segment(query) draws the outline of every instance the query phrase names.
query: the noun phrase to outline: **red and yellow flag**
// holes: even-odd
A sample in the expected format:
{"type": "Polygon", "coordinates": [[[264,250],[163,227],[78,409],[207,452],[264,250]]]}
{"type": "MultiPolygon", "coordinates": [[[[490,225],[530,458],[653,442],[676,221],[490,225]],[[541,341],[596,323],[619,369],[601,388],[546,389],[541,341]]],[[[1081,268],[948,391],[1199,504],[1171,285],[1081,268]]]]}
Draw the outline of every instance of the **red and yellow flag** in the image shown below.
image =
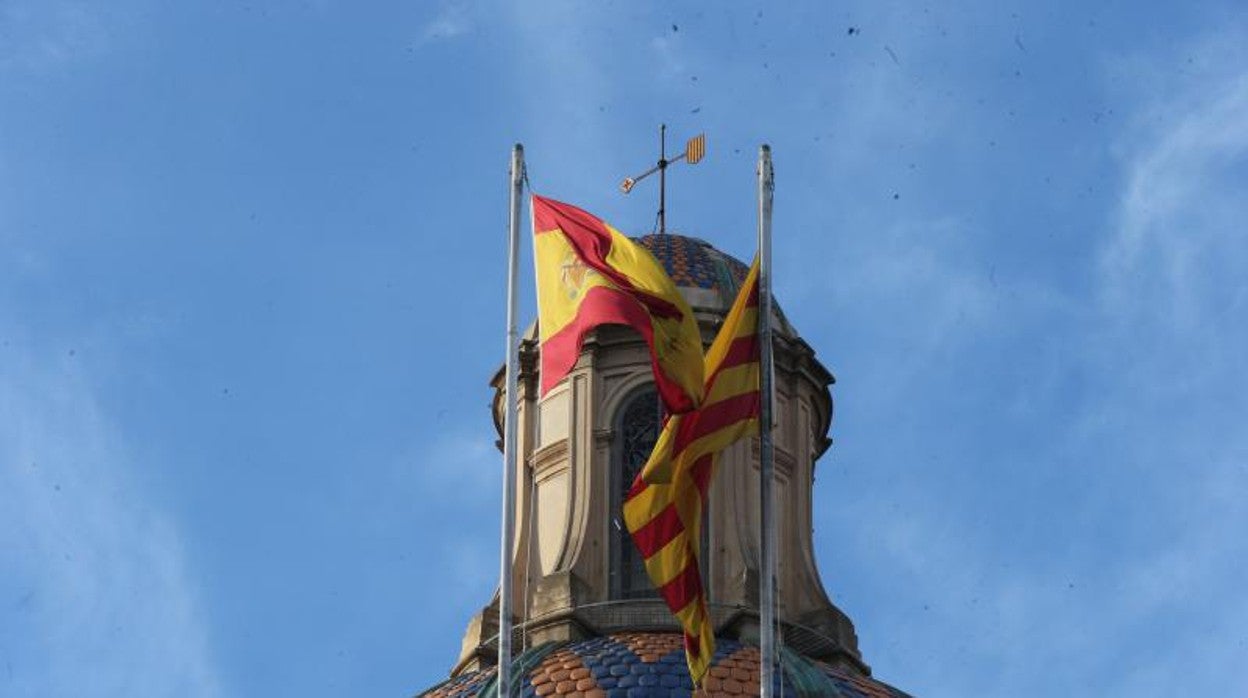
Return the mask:
{"type": "Polygon", "coordinates": [[[715,651],[714,630],[708,614],[699,565],[703,506],[719,452],[744,436],[757,434],[760,403],[760,367],[758,333],[758,263],[756,259],[722,327],[705,356],[706,392],[703,406],[693,412],[669,417],[645,467],[635,481],[623,505],[624,520],[644,560],[650,578],[684,629],[687,661],[695,685],[701,682],[715,651]]]}
{"type": "Polygon", "coordinates": [[[532,197],[541,358],[541,394],[545,394],[571,370],[578,358],[585,335],[600,324],[623,324],[634,328],[649,344],[657,389],[669,413],[689,412],[701,403],[704,385],[701,337],[693,313],[668,275],[650,252],[593,215],[573,206],[536,195],[532,197]]]}

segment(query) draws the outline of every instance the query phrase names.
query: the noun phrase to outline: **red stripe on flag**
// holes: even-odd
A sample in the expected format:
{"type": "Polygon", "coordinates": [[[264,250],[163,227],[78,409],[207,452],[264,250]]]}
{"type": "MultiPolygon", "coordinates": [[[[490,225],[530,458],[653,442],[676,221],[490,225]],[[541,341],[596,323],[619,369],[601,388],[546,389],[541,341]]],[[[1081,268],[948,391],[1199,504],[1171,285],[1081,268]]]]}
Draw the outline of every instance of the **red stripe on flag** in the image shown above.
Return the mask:
{"type": "Polygon", "coordinates": [[[574,319],[541,344],[541,394],[546,395],[574,366],[579,356],[586,334],[600,324],[617,324],[629,326],[638,331],[651,349],[651,361],[657,389],[665,404],[674,411],[689,411],[693,405],[681,387],[666,376],[659,365],[654,346],[654,335],[650,316],[626,293],[620,290],[603,286],[595,286],[587,291],[578,308],[574,319]]]}
{"type": "Polygon", "coordinates": [[[737,338],[731,343],[719,367],[717,367],[717,372],[740,365],[759,361],[760,349],[757,333],[737,338]]]}
{"type": "Polygon", "coordinates": [[[664,585],[660,590],[670,610],[675,613],[683,609],[691,602],[698,598],[702,591],[702,585],[696,558],[691,553],[687,559],[684,569],[674,578],[664,585]]]}
{"type": "Polygon", "coordinates": [[[729,369],[752,363],[758,363],[760,359],[758,338],[756,334],[736,339],[732,342],[722,361],[706,379],[705,383],[708,396],[717,381],[720,374],[729,369]]]}
{"type": "Polygon", "coordinates": [[[597,233],[597,246],[595,250],[595,257],[605,259],[610,249],[610,235],[601,219],[576,206],[534,194],[533,218],[534,228],[538,235],[558,230],[564,230],[567,223],[597,233]]]}
{"type": "Polygon", "coordinates": [[[669,504],[631,535],[639,552],[647,559],[653,556],[685,530],[683,523],[674,504],[669,504]]]}
{"type": "Polygon", "coordinates": [[[598,324],[621,324],[634,327],[648,342],[652,342],[653,334],[650,318],[628,295],[616,289],[596,285],[587,291],[579,306],[574,319],[541,344],[541,369],[542,395],[546,393],[571,370],[577,360],[586,334],[598,324]]]}
{"type": "Polygon", "coordinates": [[[690,476],[698,490],[703,501],[705,501],[717,453],[712,453],[701,456],[694,464],[690,470],[690,476]]]}
{"type": "Polygon", "coordinates": [[[644,467],[643,470],[638,473],[630,487],[624,498],[626,502],[639,494],[646,489],[650,485],[643,479],[644,467]]]}
{"type": "Polygon", "coordinates": [[[703,436],[740,421],[758,416],[760,396],[758,390],[730,397],[700,408],[693,417],[682,420],[681,427],[676,436],[673,447],[673,453],[678,454],[694,441],[703,436]]]}
{"type": "Polygon", "coordinates": [[[687,654],[690,658],[695,658],[700,657],[701,651],[700,640],[698,636],[694,636],[686,632],[684,634],[684,647],[687,654]]]}
{"type": "Polygon", "coordinates": [[[577,207],[540,196],[534,195],[533,217],[535,230],[540,234],[547,233],[557,228],[561,231],[582,261],[600,273],[646,307],[651,314],[664,318],[682,318],[683,314],[678,306],[662,298],[635,287],[630,279],[608,263],[607,259],[612,247],[612,237],[602,220],[577,207]]]}

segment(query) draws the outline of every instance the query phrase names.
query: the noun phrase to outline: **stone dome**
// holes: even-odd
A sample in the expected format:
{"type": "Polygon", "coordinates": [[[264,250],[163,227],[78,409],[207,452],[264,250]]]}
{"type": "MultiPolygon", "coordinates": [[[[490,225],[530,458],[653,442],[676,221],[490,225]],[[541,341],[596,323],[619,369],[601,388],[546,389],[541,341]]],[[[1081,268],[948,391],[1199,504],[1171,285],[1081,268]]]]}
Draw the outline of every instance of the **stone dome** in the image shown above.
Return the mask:
{"type": "MultiPolygon", "coordinates": [[[[525,698],[571,696],[606,698],[666,698],[693,694],[679,633],[623,632],[571,642],[554,642],[536,646],[516,657],[518,694],[525,698]]],[[[786,651],[782,657],[782,670],[776,674],[776,693],[788,696],[831,698],[909,698],[908,694],[876,680],[786,651]]],[[[732,639],[719,638],[713,661],[698,696],[709,698],[758,695],[759,649],[732,639]]],[[[494,695],[494,667],[461,674],[421,694],[424,698],[465,698],[494,695]]]]}

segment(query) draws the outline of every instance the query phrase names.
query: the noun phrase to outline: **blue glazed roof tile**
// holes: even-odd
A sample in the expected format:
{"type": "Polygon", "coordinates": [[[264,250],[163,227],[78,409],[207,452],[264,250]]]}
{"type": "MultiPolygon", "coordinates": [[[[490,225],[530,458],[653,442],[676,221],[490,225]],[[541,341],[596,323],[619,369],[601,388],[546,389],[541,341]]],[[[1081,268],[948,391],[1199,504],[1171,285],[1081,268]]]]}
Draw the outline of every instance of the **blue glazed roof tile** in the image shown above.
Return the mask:
{"type": "MultiPolygon", "coordinates": [[[[514,659],[519,683],[517,695],[536,698],[578,696],[589,698],[680,698],[693,695],[692,684],[684,659],[682,637],[676,633],[648,633],[632,632],[534,648],[514,659]]],[[[820,696],[830,698],[911,698],[908,694],[866,676],[853,674],[824,663],[810,660],[785,651],[782,668],[776,677],[775,689],[790,697],[820,696]]],[[[715,655],[698,697],[758,695],[759,656],[757,648],[727,639],[718,639],[715,655]]],[[[431,698],[476,698],[484,689],[492,698],[494,669],[462,674],[419,695],[431,698]]]]}
{"type": "Polygon", "coordinates": [[[635,240],[646,247],[663,266],[668,274],[678,286],[715,290],[730,304],[748,272],[748,266],[739,260],[716,249],[701,239],[672,234],[646,235],[635,240]]]}

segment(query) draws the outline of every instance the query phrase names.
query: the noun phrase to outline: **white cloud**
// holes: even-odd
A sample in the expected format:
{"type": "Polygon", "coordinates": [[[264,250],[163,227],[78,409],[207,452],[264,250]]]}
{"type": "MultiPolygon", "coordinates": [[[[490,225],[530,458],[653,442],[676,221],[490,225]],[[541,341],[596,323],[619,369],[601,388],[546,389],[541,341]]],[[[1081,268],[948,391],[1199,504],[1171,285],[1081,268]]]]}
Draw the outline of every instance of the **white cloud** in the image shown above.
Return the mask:
{"type": "Polygon", "coordinates": [[[437,14],[422,27],[420,34],[420,43],[427,43],[459,37],[469,33],[474,28],[474,20],[466,3],[461,0],[450,0],[442,3],[437,14]]]}
{"type": "MultiPolygon", "coordinates": [[[[1230,29],[1174,52],[1202,57],[1182,79],[1158,79],[1157,73],[1177,62],[1173,54],[1128,64],[1135,94],[1120,102],[1132,125],[1115,145],[1120,167],[1120,195],[1109,201],[1087,298],[1064,297],[1060,289],[1016,286],[1019,314],[1004,319],[987,307],[1003,289],[989,288],[971,250],[959,250],[951,239],[971,239],[975,233],[953,219],[922,239],[900,227],[871,239],[881,257],[837,276],[848,297],[873,301],[870,312],[905,318],[905,342],[927,363],[949,356],[948,347],[974,352],[988,322],[1007,323],[1010,333],[1061,345],[1057,387],[1068,395],[1051,401],[1034,427],[1047,429],[1037,451],[1000,445],[1001,417],[970,413],[980,424],[929,421],[951,431],[958,458],[982,459],[978,466],[940,467],[938,476],[890,463],[907,481],[872,482],[889,488],[837,497],[815,528],[849,535],[821,552],[821,561],[867,561],[869,582],[845,603],[852,616],[868,596],[870,615],[857,616],[866,658],[887,679],[919,695],[1050,695],[1156,696],[1248,693],[1238,665],[1244,655],[1248,545],[1241,532],[1248,529],[1248,438],[1242,427],[1248,399],[1248,206],[1248,51],[1245,31],[1230,29]]],[[[904,357],[876,356],[905,385],[916,373],[904,357]]],[[[1042,367],[1017,356],[1019,374],[1042,367]]],[[[910,457],[929,447],[897,450],[910,457]]],[[[1056,282],[1043,268],[1035,279],[1056,282]]]]}
{"type": "Polygon", "coordinates": [[[0,583],[0,685],[5,696],[83,695],[87,696],[160,695],[215,696],[223,694],[196,588],[177,526],[128,475],[123,440],[99,409],[88,384],[71,361],[35,360],[17,348],[10,332],[0,359],[0,567],[5,571],[0,583]]]}
{"type": "Polygon", "coordinates": [[[1176,51],[1202,57],[1194,72],[1177,81],[1158,78],[1159,71],[1145,66],[1135,77],[1154,90],[1120,149],[1125,179],[1114,228],[1101,262],[1101,320],[1099,368],[1112,376],[1095,408],[1129,430],[1117,445],[1127,492],[1151,498],[1149,516],[1160,533],[1123,562],[1116,604],[1123,609],[1125,634],[1152,633],[1165,639],[1167,649],[1154,651],[1155,664],[1127,673],[1115,687],[1115,696],[1248,692],[1248,683],[1239,677],[1237,653],[1242,658],[1248,609],[1242,593],[1248,572],[1236,562],[1248,557],[1248,544],[1238,532],[1248,529],[1248,507],[1237,494],[1248,488],[1248,438],[1241,425],[1248,408],[1248,328],[1242,320],[1248,310],[1248,198],[1243,196],[1248,155],[1248,32],[1233,26],[1176,51]]]}
{"type": "Polygon", "coordinates": [[[654,37],[650,41],[651,49],[655,57],[657,66],[657,77],[664,80],[671,80],[685,77],[685,62],[681,49],[681,42],[679,36],[666,34],[654,37]]]}
{"type": "Polygon", "coordinates": [[[478,420],[474,428],[466,427],[449,429],[438,436],[432,443],[426,444],[419,460],[409,465],[417,469],[419,486],[426,491],[453,491],[463,500],[455,504],[456,508],[471,506],[490,506],[497,502],[501,486],[503,458],[494,441],[496,433],[487,416],[478,420]]]}
{"type": "Polygon", "coordinates": [[[0,5],[0,68],[15,66],[28,70],[40,70],[57,67],[73,61],[94,57],[105,51],[109,42],[108,32],[89,3],[59,0],[51,2],[16,2],[0,5]]]}
{"type": "MultiPolygon", "coordinates": [[[[1158,696],[1243,691],[1248,685],[1233,678],[1234,656],[1227,648],[1242,645],[1242,629],[1248,621],[1248,604],[1242,597],[1243,574],[1236,571],[1248,548],[1238,533],[1248,521],[1248,507],[1228,495],[1248,487],[1248,475],[1240,468],[1192,472],[1193,486],[1175,494],[1185,500],[1180,512],[1159,512],[1171,524],[1168,535],[1129,552],[1117,548],[1140,541],[1115,540],[1113,531],[1084,530],[1082,540],[1051,541],[1056,550],[1067,544],[1071,552],[1028,550],[1025,540],[1003,545],[999,531],[986,530],[918,492],[901,493],[902,507],[886,517],[877,514],[897,503],[898,492],[878,497],[853,497],[828,528],[853,532],[853,540],[841,540],[828,557],[842,561],[868,553],[885,582],[869,592],[885,609],[860,628],[867,660],[883,667],[905,667],[904,681],[897,668],[881,672],[882,677],[920,695],[1025,695],[1024,687],[1077,694],[1097,686],[1096,696],[1158,696]],[[1202,666],[1208,671],[1194,677],[1191,666],[1202,666]],[[918,598],[922,606],[897,603],[918,598]]],[[[993,526],[1007,530],[1020,522],[998,518],[993,526]]]]}
{"type": "Polygon", "coordinates": [[[612,22],[612,14],[585,3],[560,0],[551,2],[505,5],[502,22],[515,45],[506,67],[517,90],[516,138],[525,144],[534,189],[570,201],[597,201],[595,213],[620,224],[614,213],[631,202],[623,197],[600,197],[600,192],[613,190],[625,172],[631,171],[638,161],[636,153],[621,152],[618,143],[624,128],[653,128],[648,124],[618,124],[619,96],[628,93],[630,55],[616,46],[618,27],[612,22]]]}
{"type": "Polygon", "coordinates": [[[1233,76],[1215,78],[1177,96],[1163,125],[1149,142],[1128,156],[1128,183],[1121,202],[1117,234],[1105,258],[1106,298],[1112,312],[1128,305],[1141,309],[1140,296],[1150,301],[1149,313],[1163,312],[1175,328],[1189,329],[1194,324],[1242,309],[1248,278],[1239,273],[1248,267],[1248,236],[1242,224],[1248,214],[1248,200],[1243,196],[1242,177],[1234,172],[1248,160],[1248,70],[1233,76]]]}

